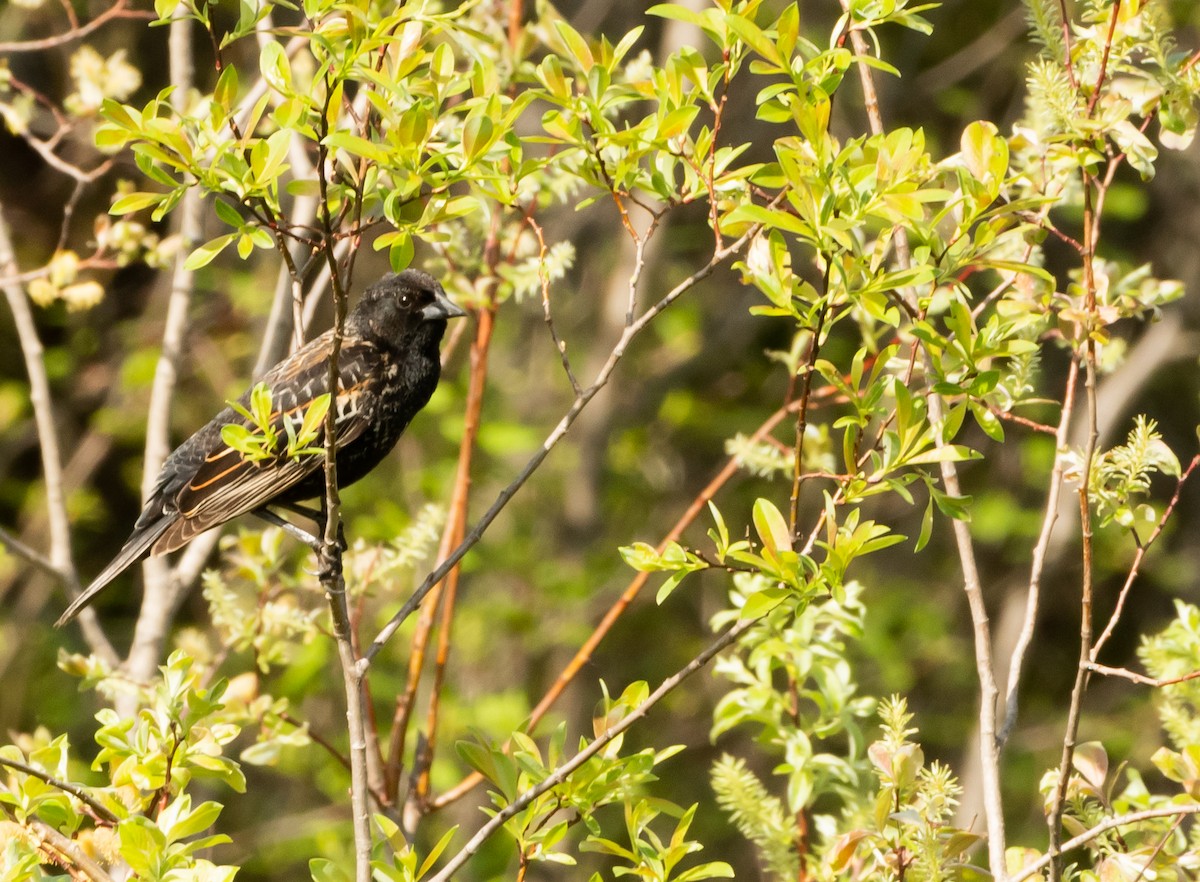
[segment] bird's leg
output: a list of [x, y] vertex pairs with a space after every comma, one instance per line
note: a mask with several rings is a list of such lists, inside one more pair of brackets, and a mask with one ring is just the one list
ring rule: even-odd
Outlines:
[[[308, 508], [308, 506], [295, 503], [270, 503], [279, 508], [317, 524], [317, 535], [324, 539], [325, 531], [325, 514], [323, 505], [321, 510]], [[342, 551], [346, 551], [349, 546], [346, 541], [346, 527], [337, 527], [337, 544], [341, 546]]]
[[290, 512], [313, 522], [323, 527], [324, 523], [324, 514], [318, 509], [291, 502], [285, 502], [275, 501], [269, 504]]
[[319, 553], [322, 546], [321, 539], [306, 531], [266, 508], [254, 510], [253, 514], [262, 520], [279, 528], [289, 535], [298, 540], [315, 552]]

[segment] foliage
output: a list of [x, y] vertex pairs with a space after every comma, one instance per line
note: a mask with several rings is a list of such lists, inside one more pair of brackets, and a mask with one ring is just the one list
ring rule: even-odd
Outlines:
[[[888, 40], [932, 34], [934, 6], [898, 0], [848, 0], [833, 22], [802, 20], [800, 3], [656, 4], [620, 35], [586, 35], [547, 2], [506, 10], [483, 3], [243, 2], [235, 10], [194, 0], [155, 0], [151, 33], [207, 37], [202, 77], [153, 83], [121, 50], [107, 56], [85, 43], [72, 52], [54, 138], [42, 137], [39, 93], [6, 69], [0, 107], [9, 130], [85, 189], [114, 167], [123, 175], [86, 256], [62, 237], [48, 258], [6, 279], [31, 382], [47, 367], [27, 303], [79, 313], [113, 308], [99, 278], [132, 262], [171, 267], [181, 291], [267, 261], [282, 265], [273, 300], [242, 292], [269, 326], [261, 356], [303, 334], [327, 288], [339, 328], [357, 263], [379, 250], [396, 271], [420, 259], [476, 317], [465, 379], [430, 408], [426, 472], [406, 500], [414, 510], [347, 548], [322, 551], [315, 580], [277, 530], [225, 538], [219, 564], [203, 576], [208, 627], [178, 632], [177, 648], [156, 674], [171, 616], [195, 571], [184, 557], [147, 579], [146, 602], [125, 660], [92, 621], [87, 655], [64, 655], [60, 665], [97, 692], [95, 785], [78, 784], [67, 736], [41, 732], [0, 749], [4, 878], [43, 878], [54, 864], [90, 878], [229, 880], [236, 871], [222, 801], [246, 789], [260, 813], [274, 798], [242, 766], [263, 764], [343, 808], [354, 829], [323, 830], [290, 850], [278, 872], [321, 880], [445, 878], [545, 874], [581, 863], [592, 874], [682, 881], [735, 876], [733, 860], [695, 858], [721, 824], [707, 794], [691, 794], [678, 755], [687, 739], [637, 726], [713, 658], [719, 690], [700, 715], [726, 754], [711, 769], [714, 800], [776, 879], [978, 879], [984, 858], [993, 877], [1180, 878], [1195, 861], [1196, 736], [1190, 680], [1163, 686], [1161, 720], [1172, 746], [1109, 769], [1114, 746], [1077, 737], [1090, 679], [1131, 672], [1098, 664], [1150, 547], [1164, 531], [1190, 472], [1153, 419], [1138, 415], [1124, 445], [1099, 437], [1100, 379], [1123, 371], [1130, 326], [1162, 317], [1184, 290], [1105, 238], [1106, 207], [1118, 188], [1151, 181], [1166, 151], [1188, 146], [1197, 124], [1200, 65], [1179, 51], [1167, 3], [1085, 2], [1064, 22], [1062, 4], [1030, 0], [1027, 13], [1040, 53], [1028, 66], [1025, 114], [1007, 135], [991, 120], [962, 121], [948, 149], [922, 127], [887, 126], [872, 96], [877, 77], [900, 74]], [[739, 353], [732, 372], [757, 395], [740, 411], [667, 396], [661, 410], [732, 460], [672, 530], [645, 494], [605, 521], [600, 551], [549, 544], [576, 486], [527, 485], [612, 377], [637, 338], [659, 334], [659, 353], [686, 350], [702, 280], [725, 269], [756, 293], [751, 322], [774, 342], [761, 364]], [[1033, 446], [1033, 433], [1056, 438], [1034, 478], [1040, 522], [1022, 556], [1027, 635], [1034, 634], [1061, 491], [1082, 501], [1069, 528], [1082, 562], [1062, 583], [1077, 587], [1080, 652], [1061, 729], [1062, 760], [1037, 782], [1001, 773], [1029, 641], [996, 654], [972, 521], [994, 489], [971, 476]], [[978, 679], [981, 824], [955, 816], [964, 787], [946, 762], [927, 762], [904, 696], [876, 703], [859, 681], [871, 594], [899, 575], [964, 584]], [[614, 546], [637, 575], [590, 641], [573, 618], [581, 650], [554, 685], [561, 692], [651, 574], [659, 579], [653, 636], [632, 661], [657, 668], [688, 629], [667, 605], [695, 604], [703, 586], [729, 583], [728, 602], [708, 611], [716, 636], [655, 689], [639, 673], [614, 699], [605, 687], [588, 736], [571, 737], [572, 720], [538, 729], [550, 703], [479, 695], [488, 686], [453, 680], [451, 648], [481, 644], [474, 670], [481, 683], [529, 684], [523, 634], [508, 603], [553, 616], [613, 574]], [[222, 436], [247, 459], [328, 454], [329, 395], [282, 420], [262, 383], [236, 402]], [[1178, 621], [1141, 648], [1152, 681], [1196, 669], [1194, 608], [1179, 604]], [[592, 308], [617, 318], [599, 333], [565, 294], [582, 259], [611, 262], [616, 299]], [[49, 394], [31, 391], [51, 514], [67, 524]], [[2, 533], [5, 547], [60, 583], [77, 585], [69, 529], [55, 527], [46, 554]], [[1008, 793], [1045, 805], [1044, 846], [1009, 850], [1004, 825]], [[464, 838], [440, 811], [471, 793], [470, 770], [489, 783], [482, 828]], [[585, 254], [570, 217], [601, 218], [625, 261]], [[1107, 574], [1124, 583], [1109, 628], [1094, 636], [1095, 593]], [[85, 132], [96, 164], [86, 171], [54, 152], [62, 139]], [[654, 273], [652, 244], [678, 228], [692, 241]], [[695, 36], [659, 58], [642, 46], [664, 25]], [[337, 700], [349, 709], [330, 737], [302, 722]], [[997, 716], [999, 656], [1013, 656], [1005, 721]], [[869, 89], [863, 120], [846, 111], [854, 71]], [[488, 585], [486, 606], [463, 606], [459, 582]], [[709, 308], [723, 329], [745, 310], [728, 298]], [[1153, 764], [1177, 787], [1151, 791], [1141, 772]], [[495, 520], [519, 493], [535, 496], [509, 524]], [[1155, 507], [1156, 475], [1175, 482], [1171, 504]], [[163, 352], [184, 335], [172, 300]], [[414, 590], [424, 603], [414, 624], [397, 611]], [[708, 339], [697, 362], [721, 358], [725, 336]], [[480, 470], [496, 504], [471, 505]], [[1133, 554], [1103, 532], [1111, 523], [1132, 535]], [[154, 386], [169, 389], [175, 367], [166, 353]], [[750, 486], [740, 495], [722, 488], [739, 469]], [[707, 542], [685, 529], [707, 509]], [[453, 477], [436, 451], [453, 447], [460, 457]], [[654, 447], [628, 455], [649, 476]], [[192, 211], [222, 225], [200, 236]], [[519, 414], [491, 413], [484, 390]], [[485, 533], [503, 539], [464, 559]], [[149, 404], [162, 426], [170, 395]], [[372, 484], [378, 511], [395, 502]], [[872, 714], [883, 734], [866, 744]], [[343, 683], [324, 673], [338, 659]]]

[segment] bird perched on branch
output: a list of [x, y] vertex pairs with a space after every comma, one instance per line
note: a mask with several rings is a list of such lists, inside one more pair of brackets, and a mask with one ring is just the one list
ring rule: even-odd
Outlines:
[[327, 331], [270, 369], [257, 384], [178, 447], [166, 458], [154, 489], [121, 551], [63, 613], [56, 625], [68, 623], [113, 579], [147, 554], [160, 555], [182, 547], [203, 532], [251, 511], [279, 524], [283, 520], [266, 508], [273, 505], [312, 516], [298, 503], [325, 494], [324, 415], [331, 406], [335, 413], [338, 485], [344, 487], [368, 474], [393, 448], [410, 421], [429, 400], [440, 378], [439, 346], [449, 319], [466, 314], [446, 296], [437, 280], [420, 271], [407, 270], [370, 285], [346, 319], [338, 363], [338, 392], [329, 399], [329, 367], [334, 332]]

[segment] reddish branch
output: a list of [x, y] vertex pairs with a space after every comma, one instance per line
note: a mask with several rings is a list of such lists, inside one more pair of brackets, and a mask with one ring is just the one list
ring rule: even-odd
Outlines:
[[1160, 536], [1167, 522], [1172, 515], [1181, 497], [1184, 485], [1200, 463], [1200, 454], [1196, 454], [1178, 479], [1175, 491], [1166, 508], [1151, 533], [1144, 542], [1139, 542], [1128, 574], [1119, 594], [1117, 603], [1104, 630], [1096, 641], [1089, 654], [1089, 662], [1095, 664], [1101, 650], [1113, 632], [1123, 612], [1126, 601], [1133, 584], [1140, 572], [1141, 565], [1150, 548]]
[[80, 26], [73, 20], [71, 29], [61, 34], [37, 40], [0, 42], [0, 53], [14, 53], [35, 52], [57, 47], [83, 39], [110, 21], [117, 19], [132, 19], [153, 20], [157, 17], [154, 13], [127, 9], [128, 0], [116, 0], [113, 6], [86, 24]]
[[[590, 660], [596, 649], [615, 623], [638, 596], [651, 575], [649, 572], [638, 572], [608, 610], [587, 639], [560, 673], [554, 683], [531, 712], [527, 729], [531, 732], [561, 696], [567, 687]], [[738, 460], [732, 456], [719, 472], [697, 495], [657, 547], [657, 553], [662, 554], [670, 543], [678, 540], [725, 484], [738, 472]], [[440, 809], [458, 800], [484, 779], [476, 771], [432, 802], [432, 809]], [[801, 403], [796, 401], [776, 411], [751, 436], [750, 443], [756, 443], [764, 439], [791, 413], [799, 409]]]

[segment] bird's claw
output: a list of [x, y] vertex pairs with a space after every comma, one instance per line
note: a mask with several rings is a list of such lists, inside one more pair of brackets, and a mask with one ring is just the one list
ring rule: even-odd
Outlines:
[[316, 575], [321, 582], [341, 579], [344, 570], [341, 555], [330, 555], [323, 553], [318, 556], [318, 563]]

